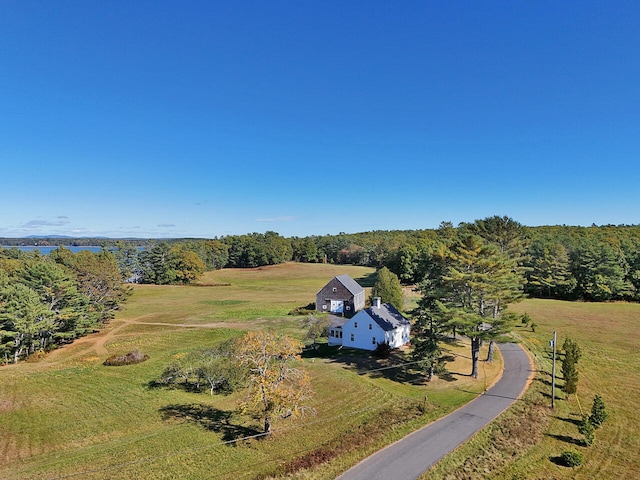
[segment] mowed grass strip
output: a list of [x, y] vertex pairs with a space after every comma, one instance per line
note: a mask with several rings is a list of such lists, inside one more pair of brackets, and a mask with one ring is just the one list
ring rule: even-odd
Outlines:
[[[263, 478], [292, 475], [295, 471], [307, 478], [329, 478], [376, 449], [468, 401], [483, 390], [485, 381], [470, 379], [469, 347], [464, 343], [451, 348], [458, 357], [450, 366], [454, 381], [437, 380], [428, 385], [387, 368], [391, 363], [372, 359], [368, 353], [333, 349], [320, 356], [314, 351], [304, 353], [303, 364], [310, 372], [315, 394], [310, 406], [316, 411], [297, 421], [282, 418], [274, 423], [274, 435], [266, 441], [248, 438], [260, 431], [260, 421], [240, 415], [235, 411], [243, 392], [227, 396], [193, 393], [178, 389], [159, 388], [153, 383], [173, 357], [241, 335], [246, 328], [270, 328], [302, 338], [301, 317], [285, 315], [290, 309], [313, 302], [317, 291], [333, 276], [347, 272], [355, 278], [372, 274], [371, 268], [288, 264], [264, 269], [212, 272], [202, 281], [232, 285], [220, 287], [137, 287], [128, 305], [104, 331], [59, 350], [39, 362], [13, 365], [0, 369], [0, 478], [41, 479], [66, 478]], [[101, 364], [109, 354], [123, 354], [135, 348], [150, 356], [148, 362], [122, 367], [106, 367]], [[501, 367], [500, 361], [485, 369], [489, 384]], [[262, 304], [271, 305], [265, 311], [280, 312], [280, 316], [261, 316]], [[226, 320], [215, 327], [211, 323], [213, 312]], [[239, 307], [255, 313], [235, 316]], [[304, 287], [281, 288], [280, 281]], [[320, 469], [315, 462], [317, 457], [326, 462]]]

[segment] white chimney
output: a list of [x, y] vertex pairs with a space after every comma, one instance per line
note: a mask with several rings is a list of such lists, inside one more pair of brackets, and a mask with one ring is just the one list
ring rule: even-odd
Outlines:
[[381, 298], [379, 297], [374, 297], [373, 300], [373, 304], [374, 308], [379, 309], [381, 306]]

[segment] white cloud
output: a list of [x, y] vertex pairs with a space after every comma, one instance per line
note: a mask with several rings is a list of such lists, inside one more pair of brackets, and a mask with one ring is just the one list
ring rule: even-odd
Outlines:
[[23, 227], [28, 229], [31, 228], [37, 228], [45, 226], [62, 226], [66, 225], [70, 223], [67, 219], [67, 217], [57, 217], [62, 220], [55, 221], [43, 220], [31, 220], [25, 223]]

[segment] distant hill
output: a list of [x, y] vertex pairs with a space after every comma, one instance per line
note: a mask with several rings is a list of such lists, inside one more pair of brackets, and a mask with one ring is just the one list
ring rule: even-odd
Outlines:
[[46, 239], [63, 238], [67, 239], [68, 238], [74, 238], [69, 236], [63, 235], [31, 235], [23, 238], [34, 239]]

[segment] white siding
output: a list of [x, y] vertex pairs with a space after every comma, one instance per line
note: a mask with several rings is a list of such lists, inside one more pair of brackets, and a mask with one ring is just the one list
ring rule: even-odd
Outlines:
[[409, 341], [410, 329], [410, 325], [405, 325], [399, 327], [394, 330], [387, 333], [387, 338], [386, 340], [392, 348], [397, 348], [405, 344]]
[[341, 328], [335, 328], [335, 327], [329, 329], [328, 344], [330, 346], [335, 346], [342, 345], [342, 338], [343, 332]]
[[384, 343], [386, 340], [385, 331], [364, 311], [360, 311], [356, 315], [343, 325], [343, 331], [342, 346], [372, 351], [376, 348], [378, 343]]
[[354, 296], [354, 310], [357, 311], [364, 309], [365, 303], [365, 295], [364, 291], [362, 291]]

